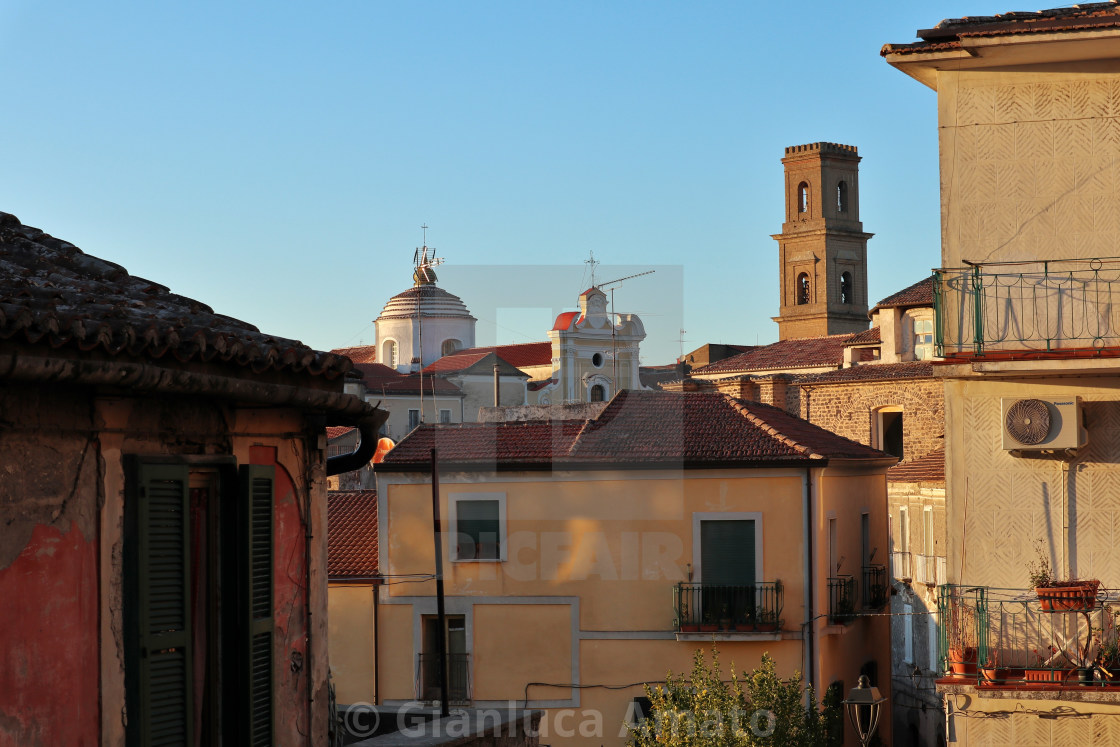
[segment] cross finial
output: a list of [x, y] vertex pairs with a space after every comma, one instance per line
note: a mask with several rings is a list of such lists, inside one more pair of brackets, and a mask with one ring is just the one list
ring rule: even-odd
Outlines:
[[601, 263], [595, 260], [593, 250], [589, 251], [589, 259], [584, 261], [584, 263], [589, 265], [591, 278], [590, 286], [595, 287], [595, 266]]

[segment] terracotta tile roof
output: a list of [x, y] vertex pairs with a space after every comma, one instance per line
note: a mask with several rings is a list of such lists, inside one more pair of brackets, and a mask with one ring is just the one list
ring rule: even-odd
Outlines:
[[469, 352], [467, 353], [457, 353], [443, 357], [424, 369], [425, 373], [445, 375], [458, 374], [488, 375], [492, 376], [495, 360], [498, 364], [500, 376], [528, 378], [528, 375], [493, 352]]
[[877, 344], [881, 343], [881, 332], [880, 328], [876, 326], [869, 329], [863, 332], [857, 333], [851, 336], [845, 343], [846, 347], [861, 345]]
[[566, 331], [570, 329], [573, 323], [578, 321], [581, 317], [581, 311], [571, 311], [567, 312], [563, 312], [557, 316], [552, 331]]
[[348, 357], [354, 364], [363, 363], [376, 363], [377, 359], [376, 350], [376, 346], [371, 345], [367, 346], [362, 346], [341, 348], [332, 350], [331, 353]]
[[518, 368], [523, 368], [529, 366], [538, 366], [551, 365], [552, 359], [552, 342], [547, 341], [472, 348], [458, 351], [453, 355], [495, 352], [503, 360]]
[[556, 383], [559, 379], [552, 378], [526, 382], [529, 391], [538, 391], [551, 384]]
[[871, 363], [815, 374], [806, 374], [797, 378], [797, 385], [814, 385], [848, 383], [868, 381], [899, 380], [927, 378], [933, 378], [933, 364], [928, 361], [914, 361], [891, 364], [881, 364]]
[[960, 48], [962, 38], [1079, 31], [1120, 27], [1120, 8], [1115, 1], [1075, 5], [1038, 11], [1016, 11], [990, 16], [976, 16], [944, 20], [932, 29], [918, 30], [917, 35], [922, 41], [913, 43], [884, 45], [880, 55], [925, 53]]
[[851, 333], [823, 337], [792, 339], [757, 347], [744, 353], [692, 370], [694, 375], [717, 373], [732, 373], [779, 369], [791, 369], [815, 367], [838, 367], [842, 365], [844, 348], [853, 336]]
[[698, 467], [820, 464], [830, 458], [883, 460], [888, 455], [828, 431], [768, 405], [738, 400], [721, 393], [688, 393], [626, 390], [619, 392], [596, 418], [586, 421], [542, 421], [420, 426], [391, 451], [379, 469], [402, 471], [424, 468], [434, 445], [442, 462], [485, 469], [536, 467], [540, 468], [609, 465], [613, 467], [667, 465]]
[[366, 578], [378, 575], [378, 529], [377, 496], [375, 490], [359, 490], [355, 491], [329, 491], [327, 501], [328, 525], [327, 535], [328, 551], [328, 578]]
[[359, 362], [355, 361], [354, 370], [362, 374], [362, 379], [368, 387], [387, 381], [394, 381], [406, 376], [395, 369], [376, 362]]
[[942, 448], [916, 459], [904, 461], [888, 469], [887, 474], [888, 481], [893, 482], [920, 483], [945, 483], [945, 456], [944, 449]]
[[873, 313], [880, 308], [907, 308], [928, 306], [932, 307], [934, 302], [933, 297], [933, 278], [931, 276], [916, 283], [881, 300], [869, 313]]
[[0, 212], [0, 339], [61, 348], [151, 360], [219, 363], [260, 373], [272, 370], [335, 378], [344, 375], [352, 365], [344, 356], [316, 351], [295, 340], [264, 334], [252, 325], [214, 312], [208, 305], [173, 293], [163, 285], [131, 275], [119, 265], [86, 254], [72, 244], [21, 223], [14, 215]]
[[328, 441], [344, 436], [358, 429], [348, 426], [328, 426], [326, 429]]
[[413, 373], [409, 374], [398, 374], [397, 378], [376, 379], [366, 384], [368, 396], [375, 396], [379, 394], [388, 395], [419, 395], [422, 387], [425, 395], [437, 394], [448, 396], [461, 396], [463, 392], [460, 388], [451, 382], [438, 376], [424, 374]]

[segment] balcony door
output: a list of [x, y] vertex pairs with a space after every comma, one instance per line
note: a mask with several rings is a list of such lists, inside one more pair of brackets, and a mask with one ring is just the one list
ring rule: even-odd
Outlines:
[[[451, 702], [462, 703], [469, 701], [469, 661], [467, 653], [465, 615], [445, 615], [446, 629], [445, 638], [448, 661], [448, 697]], [[420, 661], [421, 699], [428, 701], [438, 700], [440, 695], [440, 675], [438, 651], [439, 626], [437, 615], [423, 615], [422, 620], [423, 646]]]
[[706, 622], [730, 621], [736, 623], [753, 620], [756, 606], [756, 521], [742, 519], [722, 520], [701, 520], [700, 525], [700, 560], [703, 615]]

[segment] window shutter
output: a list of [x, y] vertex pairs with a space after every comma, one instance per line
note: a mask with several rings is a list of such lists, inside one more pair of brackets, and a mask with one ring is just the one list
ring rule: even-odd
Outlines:
[[190, 547], [189, 472], [185, 465], [141, 464], [136, 465], [137, 489], [133, 497], [136, 555], [130, 558], [135, 564], [135, 619], [136, 645], [130, 702], [135, 705], [134, 719], [130, 718], [129, 743], [146, 745], [192, 744], [193, 704], [190, 587]]
[[241, 561], [244, 632], [242, 672], [244, 705], [243, 720], [247, 733], [244, 743], [253, 747], [270, 747], [273, 742], [273, 586], [274, 468], [270, 466], [245, 465], [240, 468], [241, 480], [242, 557]]
[[701, 579], [704, 584], [735, 585], [751, 585], [755, 583], [755, 522], [751, 520], [701, 520]]

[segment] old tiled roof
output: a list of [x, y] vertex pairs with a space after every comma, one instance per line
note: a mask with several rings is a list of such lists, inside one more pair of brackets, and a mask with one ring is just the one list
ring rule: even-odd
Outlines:
[[746, 352], [693, 370], [693, 375], [717, 373], [732, 373], [779, 369], [793, 369], [817, 367], [838, 367], [842, 364], [844, 349], [853, 335], [848, 333], [823, 337], [791, 339], [755, 348]]
[[556, 383], [559, 379], [549, 378], [535, 381], [529, 381], [526, 383], [528, 391], [538, 391], [552, 384]]
[[328, 523], [327, 537], [328, 547], [328, 577], [332, 579], [357, 578], [370, 578], [378, 575], [378, 529], [377, 496], [375, 490], [358, 490], [354, 491], [329, 491], [327, 501]]
[[358, 429], [348, 426], [327, 426], [326, 431], [328, 440], [332, 440], [342, 436], [344, 436]]
[[870, 314], [881, 308], [907, 308], [928, 306], [932, 307], [934, 302], [933, 297], [933, 280], [932, 276], [920, 281], [883, 299], [871, 310]]
[[689, 393], [624, 390], [618, 393], [598, 416], [588, 421], [571, 421], [422, 425], [392, 450], [380, 468], [391, 470], [423, 469], [430, 457], [430, 449], [436, 446], [441, 461], [465, 468], [592, 467], [605, 464], [613, 467], [670, 465], [700, 467], [821, 464], [831, 458], [878, 460], [890, 457], [881, 452], [842, 437], [768, 405], [742, 401], [720, 393]]
[[518, 368], [552, 365], [552, 342], [541, 342], [523, 343], [465, 349], [454, 353], [457, 355], [494, 352], [503, 360]]
[[961, 41], [968, 38], [1026, 34], [1068, 32], [1120, 27], [1120, 7], [1115, 1], [1074, 5], [1039, 11], [1016, 11], [990, 16], [976, 16], [944, 20], [932, 29], [918, 30], [917, 35], [923, 41], [904, 44], [886, 44], [881, 51], [881, 55], [923, 53], [961, 48]]
[[457, 374], [471, 374], [492, 375], [495, 361], [499, 364], [499, 375], [528, 378], [527, 374], [492, 352], [472, 352], [456, 353], [442, 357], [434, 363], [424, 369], [425, 373], [432, 373], [444, 375]]
[[933, 377], [933, 365], [927, 361], [913, 361], [909, 362], [859, 365], [816, 374], [806, 374], [797, 378], [797, 385], [809, 385], [849, 383], [871, 381], [916, 379]]
[[919, 458], [902, 462], [888, 469], [887, 474], [888, 481], [893, 482], [920, 483], [945, 483], [945, 453], [943, 448], [927, 454]]
[[413, 374], [399, 374], [397, 378], [376, 379], [366, 383], [367, 391], [370, 396], [382, 395], [419, 395], [422, 387], [424, 395], [438, 394], [448, 396], [462, 396], [462, 390], [451, 382], [438, 376]]
[[43, 345], [53, 348], [98, 352], [105, 355], [180, 362], [213, 362], [247, 369], [254, 373], [282, 371], [334, 378], [347, 373], [352, 363], [343, 356], [316, 351], [295, 340], [264, 334], [252, 325], [214, 312], [208, 305], [173, 293], [163, 285], [131, 275], [119, 265], [86, 254], [72, 244], [21, 223], [14, 215], [0, 212], [0, 339]]
[[355, 364], [354, 369], [362, 375], [362, 379], [369, 388], [386, 381], [395, 381], [407, 375], [399, 372], [394, 368], [375, 362], [361, 362], [354, 360]]
[[376, 363], [377, 359], [376, 350], [376, 346], [368, 345], [335, 349], [329, 352], [338, 355], [349, 357], [353, 363]]
[[881, 343], [881, 329], [877, 326], [853, 335], [844, 343], [846, 347], [862, 345], [877, 344]]
[[565, 331], [569, 330], [574, 322], [578, 322], [582, 317], [580, 311], [567, 311], [558, 315], [554, 323], [553, 331]]

